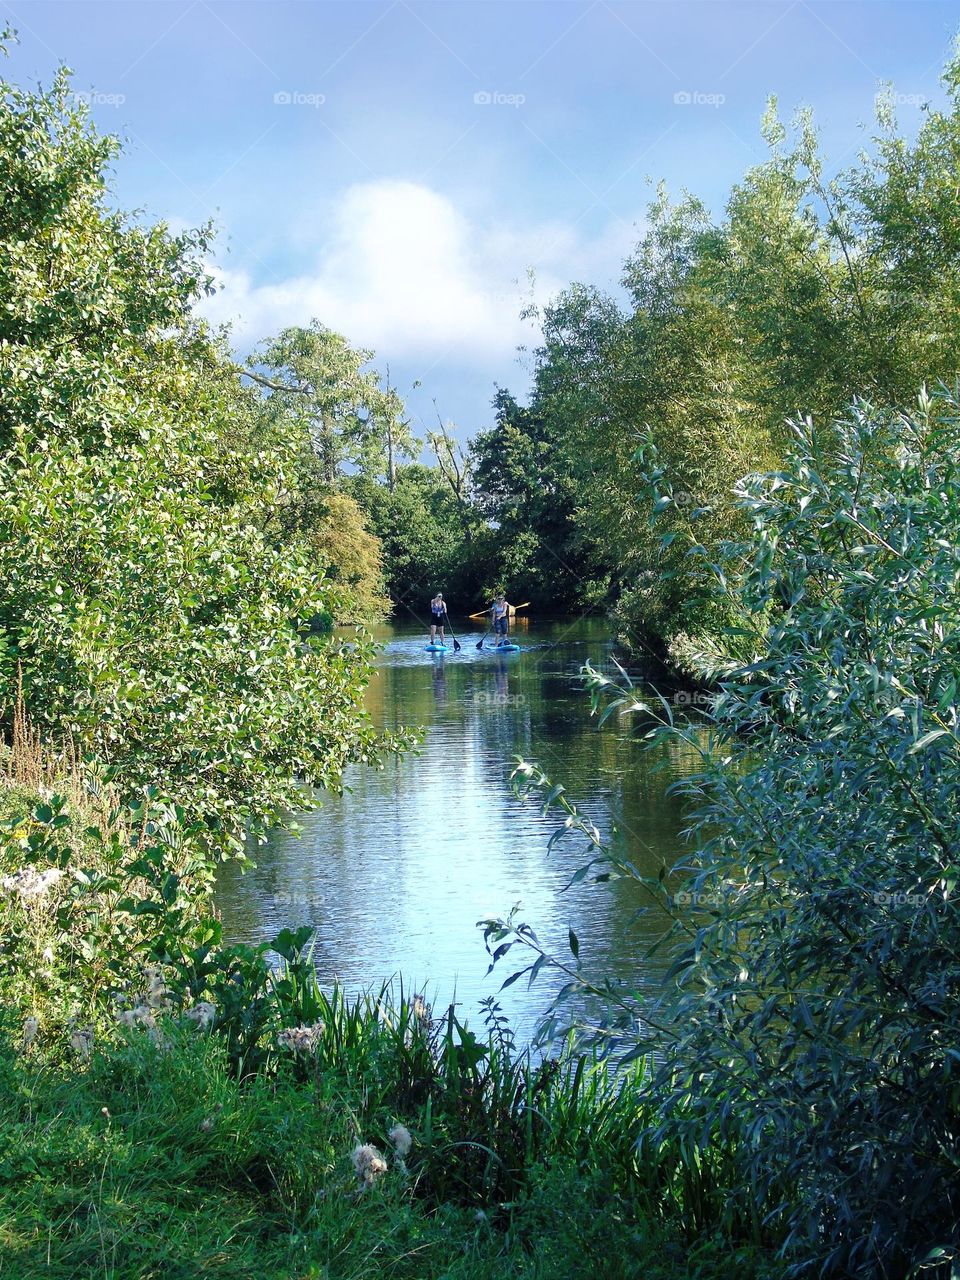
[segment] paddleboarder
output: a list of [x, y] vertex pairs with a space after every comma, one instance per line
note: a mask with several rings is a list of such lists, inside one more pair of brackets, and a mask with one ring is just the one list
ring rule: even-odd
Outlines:
[[437, 633], [439, 630], [440, 644], [445, 644], [444, 631], [446, 620], [446, 606], [441, 592], [438, 592], [430, 601], [431, 613], [430, 643], [435, 645]]
[[494, 647], [498, 648], [507, 643], [507, 637], [510, 612], [512, 607], [506, 600], [502, 592], [496, 596], [491, 609], [491, 613], [493, 629], [497, 638]]

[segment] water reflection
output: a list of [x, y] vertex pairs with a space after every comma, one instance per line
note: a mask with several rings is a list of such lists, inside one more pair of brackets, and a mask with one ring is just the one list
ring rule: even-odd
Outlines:
[[[375, 720], [385, 728], [419, 724], [427, 729], [422, 749], [378, 771], [351, 769], [344, 797], [325, 797], [323, 810], [301, 817], [302, 836], [277, 832], [259, 853], [257, 868], [242, 875], [228, 864], [218, 882], [217, 901], [229, 940], [264, 941], [285, 925], [315, 927], [315, 962], [322, 980], [337, 978], [354, 990], [398, 974], [445, 1002], [456, 994], [466, 1016], [476, 1021], [478, 1000], [496, 991], [506, 972], [486, 978], [486, 957], [476, 921], [518, 905], [545, 943], [565, 953], [568, 927], [576, 930], [586, 964], [638, 985], [657, 986], [665, 963], [638, 959], [665, 923], [638, 885], [628, 879], [562, 890], [583, 859], [584, 840], [564, 840], [547, 857], [547, 842], [558, 820], [515, 798], [508, 779], [516, 755], [535, 760], [574, 797], [583, 812], [644, 874], [653, 875], [680, 854], [681, 802], [664, 794], [670, 782], [696, 768], [696, 752], [676, 742], [650, 755], [609, 723], [599, 733], [577, 675], [586, 658], [602, 668], [611, 659], [608, 629], [604, 622], [532, 623], [523, 630], [521, 654], [495, 654], [475, 646], [483, 631], [462, 635], [460, 654], [427, 655], [422, 633], [399, 625], [379, 629], [384, 649], [367, 700]], [[550, 988], [520, 982], [500, 997], [522, 1036], [542, 1011]]]

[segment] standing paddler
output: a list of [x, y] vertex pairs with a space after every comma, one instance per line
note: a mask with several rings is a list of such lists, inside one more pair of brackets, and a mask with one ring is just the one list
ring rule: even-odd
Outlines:
[[501, 591], [496, 597], [491, 609], [492, 624], [496, 639], [494, 648], [499, 648], [507, 643], [507, 638], [510, 612], [512, 607], [506, 600], [504, 595]]
[[444, 631], [446, 620], [446, 606], [441, 592], [438, 592], [432, 599], [430, 603], [431, 611], [431, 622], [430, 643], [435, 644], [438, 630], [440, 638], [440, 645], [445, 644]]

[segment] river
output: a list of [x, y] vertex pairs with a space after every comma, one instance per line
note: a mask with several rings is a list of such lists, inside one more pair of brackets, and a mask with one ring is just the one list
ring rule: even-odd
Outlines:
[[[516, 905], [543, 942], [569, 960], [568, 928], [578, 935], [583, 966], [594, 975], [608, 973], [639, 989], [656, 990], [666, 961], [640, 958], [665, 924], [641, 888], [629, 879], [564, 887], [584, 858], [584, 838], [567, 837], [547, 852], [548, 839], [561, 820], [514, 795], [509, 777], [516, 755], [539, 763], [620, 852], [625, 852], [644, 874], [654, 875], [681, 855], [681, 801], [664, 793], [671, 782], [697, 767], [694, 754], [675, 742], [649, 752], [612, 718], [599, 730], [578, 675], [585, 660], [610, 671], [613, 646], [608, 622], [584, 619], [522, 622], [513, 630], [522, 652], [499, 656], [475, 647], [482, 631], [458, 631], [462, 652], [438, 657], [424, 652], [425, 634], [413, 624], [395, 623], [374, 629], [382, 651], [366, 700], [375, 722], [382, 727], [423, 726], [423, 746], [379, 770], [351, 767], [344, 796], [324, 796], [322, 809], [298, 817], [301, 835], [278, 830], [256, 854], [257, 866], [241, 874], [235, 863], [222, 868], [216, 895], [227, 941], [268, 941], [282, 926], [313, 926], [315, 963], [321, 979], [356, 990], [402, 975], [405, 988], [425, 991], [437, 1008], [456, 998], [461, 1017], [478, 1026], [480, 999], [496, 993], [511, 969], [499, 967], [489, 976], [479, 919], [507, 913]], [[560, 979], [544, 977], [530, 989], [522, 979], [498, 997], [520, 1039], [528, 1037]]]

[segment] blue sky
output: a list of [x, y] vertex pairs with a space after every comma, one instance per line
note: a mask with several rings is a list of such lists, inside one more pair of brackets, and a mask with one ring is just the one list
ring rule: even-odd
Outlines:
[[206, 309], [215, 320], [232, 320], [240, 353], [280, 327], [317, 318], [375, 352], [402, 392], [421, 382], [407, 397], [417, 429], [434, 425], [434, 406], [466, 436], [489, 424], [489, 403], [496, 383], [523, 393], [528, 379], [516, 346], [536, 344], [536, 330], [519, 316], [534, 269], [533, 296], [540, 304], [573, 278], [616, 289], [621, 261], [641, 233], [652, 180], [695, 191], [718, 211], [731, 184], [762, 155], [757, 124], [771, 92], [788, 116], [797, 105], [813, 106], [831, 164], [847, 164], [866, 142], [880, 82], [893, 81], [903, 129], [915, 130], [922, 100], [942, 101], [938, 77], [960, 19], [956, 5], [930, 0], [760, 0], [751, 3], [572, 0], [458, 0], [262, 3], [258, 0], [66, 0], [19, 0], [2, 11], [21, 36], [7, 72], [18, 81], [49, 80], [57, 62], [67, 62], [99, 125], [128, 139], [115, 173], [118, 202], [179, 227], [214, 219], [220, 231], [215, 265], [222, 288]]

